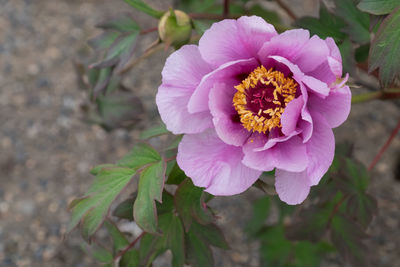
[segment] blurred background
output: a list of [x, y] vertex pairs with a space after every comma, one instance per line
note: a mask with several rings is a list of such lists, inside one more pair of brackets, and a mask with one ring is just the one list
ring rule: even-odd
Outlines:
[[[96, 266], [100, 265], [82, 251], [82, 239], [76, 231], [65, 237], [69, 216], [67, 205], [72, 199], [85, 193], [92, 180], [88, 170], [100, 163], [114, 162], [128, 151], [138, 139], [140, 130], [153, 125], [157, 120], [157, 112], [154, 99], [161, 77], [161, 71], [166, 58], [172, 50], [162, 51], [143, 61], [130, 72], [124, 83], [140, 101], [142, 106], [131, 114], [136, 126], [132, 130], [120, 129], [108, 132], [98, 125], [88, 123], [85, 111], [88, 93], [79, 86], [76, 64], [90, 58], [91, 50], [86, 44], [87, 40], [100, 32], [95, 26], [106, 18], [126, 12], [132, 13], [143, 29], [156, 27], [157, 21], [137, 12], [120, 0], [0, 0], [0, 266]], [[398, 136], [372, 173], [370, 191], [378, 200], [379, 213], [368, 230], [370, 237], [367, 244], [371, 252], [373, 266], [399, 266], [400, 228], [400, 139]], [[395, 102], [374, 101], [367, 104], [354, 105], [349, 120], [335, 131], [337, 142], [349, 141], [354, 144], [356, 158], [368, 165], [396, 125], [400, 109]], [[215, 261], [217, 266], [258, 266], [258, 244], [247, 239], [242, 230], [252, 213], [251, 202], [263, 195], [256, 189], [251, 189], [243, 195], [213, 199], [212, 204], [219, 212], [220, 219], [217, 223], [221, 226], [231, 247], [229, 251], [215, 250]], [[297, 13], [313, 15], [318, 15], [318, 1], [287, 1]], [[138, 51], [142, 51], [158, 38], [155, 32], [139, 38]], [[162, 10], [166, 10], [173, 1], [159, 0], [145, 1]], [[338, 258], [333, 257], [324, 261], [323, 266], [344, 266]], [[153, 265], [164, 266], [162, 259]], [[264, 4], [269, 1], [253, 1]]]

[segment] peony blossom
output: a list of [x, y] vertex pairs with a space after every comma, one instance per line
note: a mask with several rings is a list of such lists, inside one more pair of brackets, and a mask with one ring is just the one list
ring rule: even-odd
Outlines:
[[156, 100], [160, 115], [169, 130], [175, 134], [185, 134], [178, 148], [177, 163], [195, 185], [214, 195], [232, 195], [241, 193], [247, 189], [258, 179], [262, 172], [275, 170], [275, 186], [280, 199], [289, 204], [298, 204], [304, 201], [313, 185], [317, 185], [330, 166], [334, 156], [335, 142], [332, 129], [343, 123], [349, 115], [351, 100], [351, 92], [345, 84], [347, 77], [342, 79], [342, 62], [339, 50], [332, 38], [323, 40], [316, 36], [310, 37], [309, 31], [302, 29], [291, 30], [278, 34], [273, 26], [256, 16], [248, 17], [244, 16], [236, 20], [224, 20], [214, 24], [204, 34], [197, 45], [186, 45], [168, 57], [162, 73], [162, 83], [158, 91]]

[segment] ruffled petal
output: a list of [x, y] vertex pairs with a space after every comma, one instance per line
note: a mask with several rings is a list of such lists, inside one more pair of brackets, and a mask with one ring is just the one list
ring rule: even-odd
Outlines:
[[211, 116], [209, 112], [205, 112], [194, 114], [189, 113], [187, 107], [190, 97], [204, 75], [211, 71], [211, 67], [202, 59], [198, 50], [197, 46], [191, 45], [184, 46], [169, 56], [162, 72], [162, 84], [159, 88], [156, 98], [156, 101], [160, 115], [166, 125], [167, 129], [175, 134], [188, 133], [197, 133], [212, 126]]
[[213, 117], [213, 121], [216, 131], [218, 135], [225, 143], [236, 146], [241, 146], [244, 144], [251, 134], [252, 133], [244, 128], [239, 119], [237, 112], [232, 103], [232, 99], [237, 90], [233, 87], [237, 84], [225, 84], [219, 83], [212, 88], [210, 92], [209, 105], [211, 113]]
[[299, 97], [295, 99], [289, 102], [289, 103], [286, 107], [281, 117], [282, 131], [282, 133], [286, 135], [290, 135], [292, 132], [296, 130], [297, 123], [298, 123], [301, 112], [302, 109], [304, 105], [304, 101], [302, 97]]
[[265, 22], [262, 18], [255, 16], [248, 17], [244, 16], [236, 20], [224, 20], [213, 24], [210, 29], [204, 33], [199, 42], [199, 49], [205, 61], [216, 67], [228, 62], [243, 59], [247, 59], [255, 56], [263, 44], [271, 39], [271, 37], [277, 35], [277, 34], [273, 26]]
[[251, 168], [256, 169], [262, 171], [269, 171], [275, 168], [282, 169], [289, 171], [293, 171], [297, 172], [302, 171], [306, 168], [308, 163], [308, 159], [306, 151], [306, 146], [307, 145], [303, 144], [301, 137], [295, 136], [284, 142], [275, 143], [276, 145], [266, 150], [261, 151], [257, 151], [253, 148], [257, 148], [260, 144], [249, 142], [244, 146], [243, 151], [245, 155], [243, 159], [243, 164]]
[[290, 205], [296, 205], [301, 203], [305, 200], [308, 195], [310, 191], [310, 185], [309, 180], [307, 176], [307, 171], [299, 172], [290, 172], [283, 170], [277, 169], [275, 173], [276, 178], [275, 183], [275, 187], [277, 192], [280, 199]]
[[187, 104], [191, 93], [185, 88], [175, 88], [161, 85], [158, 90], [156, 101], [161, 118], [166, 125], [167, 129], [175, 134], [190, 133], [199, 133], [208, 128], [212, 128], [212, 115], [208, 112], [202, 112], [194, 114], [190, 114], [187, 110]]
[[351, 92], [348, 86], [342, 86], [344, 87], [336, 88], [332, 89], [328, 97], [322, 99], [317, 96], [311, 96], [309, 102], [309, 106], [312, 111], [320, 113], [324, 117], [331, 128], [337, 127], [343, 123], [347, 118], [350, 112], [351, 106]]
[[302, 80], [303, 83], [313, 92], [322, 96], [322, 97], [326, 97], [329, 93], [330, 89], [327, 84], [313, 77], [306, 75], [305, 75]]
[[308, 41], [300, 52], [296, 59], [292, 62], [299, 66], [300, 69], [305, 73], [309, 72], [315, 69], [326, 60], [330, 52], [328, 47], [324, 40], [320, 39], [318, 36], [314, 35]]
[[310, 139], [306, 144], [308, 157], [309, 161], [307, 169], [307, 175], [310, 181], [310, 185], [317, 185], [322, 177], [328, 170], [332, 163], [334, 157], [335, 145], [335, 140], [334, 135], [332, 130], [326, 122], [324, 118], [318, 113], [313, 112], [312, 115], [314, 120], [313, 127], [313, 131], [312, 135]]
[[253, 58], [249, 59], [246, 59], [230, 62], [221, 66], [217, 69], [210, 73], [204, 76], [203, 78], [191, 97], [188, 104], [188, 109], [190, 113], [194, 113], [209, 110], [208, 103], [209, 97], [209, 93], [211, 89], [215, 83], [225, 83], [228, 81], [236, 81], [238, 85], [242, 81], [240, 75], [247, 74], [251, 73], [254, 69], [258, 67], [258, 62]]
[[190, 177], [195, 185], [201, 187], [205, 187], [207, 192], [214, 195], [232, 195], [241, 193], [250, 187], [258, 178], [262, 172], [248, 168], [241, 163], [243, 153], [241, 148], [225, 144], [217, 135], [215, 131], [210, 129], [200, 134], [188, 135], [184, 136], [178, 148], [177, 163], [189, 178]]

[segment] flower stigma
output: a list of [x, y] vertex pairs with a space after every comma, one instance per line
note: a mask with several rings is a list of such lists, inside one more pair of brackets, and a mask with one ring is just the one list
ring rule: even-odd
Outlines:
[[289, 77], [285, 77], [283, 73], [272, 68], [268, 70], [262, 65], [248, 75], [239, 85], [235, 86], [237, 90], [233, 98], [233, 104], [240, 118], [240, 121], [244, 128], [253, 132], [265, 133], [276, 127], [281, 128], [281, 116], [289, 102], [295, 98], [298, 83]]

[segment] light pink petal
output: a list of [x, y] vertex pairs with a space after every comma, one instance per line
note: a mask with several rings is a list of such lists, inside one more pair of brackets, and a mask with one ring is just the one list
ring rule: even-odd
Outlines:
[[290, 135], [294, 130], [295, 132], [296, 128], [301, 112], [302, 109], [304, 105], [304, 101], [302, 97], [298, 97], [290, 102], [289, 103], [285, 109], [281, 117], [282, 130], [283, 134], [288, 135]]
[[237, 90], [234, 88], [234, 84], [225, 84], [219, 83], [212, 88], [210, 92], [209, 105], [211, 113], [213, 117], [213, 122], [217, 133], [220, 138], [226, 143], [231, 145], [240, 146], [244, 144], [251, 134], [248, 130], [246, 130], [240, 122], [237, 112], [234, 107], [232, 101], [233, 97]]
[[328, 61], [333, 58], [329, 57], [328, 58], [328, 59], [311, 72], [308, 72], [307, 75], [311, 76], [329, 85], [335, 82], [337, 78], [337, 77], [332, 70], [332, 69], [328, 62]]
[[210, 29], [204, 33], [199, 42], [199, 48], [204, 60], [208, 62], [215, 67], [217, 67], [225, 63], [242, 59], [247, 59], [255, 56], [263, 44], [269, 40], [273, 36], [277, 34], [273, 26], [267, 23], [260, 17], [253, 16], [251, 17], [242, 17], [237, 20], [229, 20], [227, 19], [213, 24]]
[[314, 112], [318, 112], [324, 117], [331, 128], [337, 127], [343, 123], [347, 118], [350, 112], [351, 106], [351, 92], [348, 86], [344, 86], [339, 88], [335, 88], [330, 92], [329, 96], [323, 99], [317, 96], [311, 96], [309, 102], [310, 109]]
[[156, 96], [156, 102], [161, 118], [166, 125], [167, 129], [175, 134], [190, 133], [198, 133], [213, 126], [211, 114], [208, 112], [202, 112], [194, 114], [190, 114], [187, 110], [187, 104], [191, 93], [186, 88], [172, 87], [161, 85]]
[[330, 56], [328, 59], [328, 61], [333, 73], [338, 77], [341, 77], [342, 75], [342, 59], [340, 51], [338, 47], [332, 38], [328, 37], [325, 41], [330, 51]]
[[214, 195], [232, 195], [241, 193], [250, 187], [260, 176], [261, 172], [248, 168], [241, 163], [243, 155], [242, 148], [228, 145], [221, 141], [214, 130], [210, 129], [200, 134], [188, 135], [184, 136], [178, 148], [177, 163], [187, 176], [191, 178], [196, 186], [205, 187], [206, 191]]
[[275, 183], [275, 187], [277, 192], [280, 199], [290, 205], [296, 205], [301, 203], [305, 200], [308, 195], [310, 191], [310, 186], [306, 171], [300, 172], [290, 172], [283, 170], [277, 169], [275, 173], [276, 178]]
[[289, 171], [297, 171], [295, 172], [303, 171], [307, 166], [308, 162], [308, 158], [306, 152], [306, 147], [303, 143], [300, 137], [295, 136], [284, 142], [276, 143], [276, 145], [266, 150], [262, 151], [255, 151], [259, 144], [248, 143], [243, 149], [245, 156], [242, 163], [251, 168], [256, 169], [262, 171], [269, 171], [275, 168], [282, 169]]
[[212, 70], [208, 63], [203, 60], [196, 45], [185, 45], [180, 49], [176, 51], [167, 58], [165, 65], [162, 71], [162, 84], [167, 86], [174, 87], [187, 88], [193, 91], [201, 81], [202, 77], [208, 73]]
[[208, 111], [196, 114], [189, 114], [187, 106], [192, 93], [200, 82], [202, 77], [212, 70], [209, 65], [202, 59], [198, 50], [197, 46], [191, 45], [183, 46], [183, 47], [169, 56], [162, 72], [162, 84], [159, 88], [156, 98], [156, 101], [160, 115], [166, 125], [167, 129], [175, 134], [188, 133], [196, 133], [212, 126], [211, 116]]
[[228, 81], [235, 81], [239, 84], [241, 81], [238, 77], [238, 75], [248, 74], [258, 67], [258, 62], [253, 58], [251, 59], [246, 59], [230, 62], [221, 66], [217, 69], [210, 73], [204, 76], [200, 83], [189, 100], [188, 109], [190, 113], [194, 113], [209, 110], [208, 104], [209, 96], [210, 89], [214, 86], [215, 83], [224, 83]]
[[313, 77], [305, 75], [302, 80], [302, 81], [311, 91], [320, 95], [324, 97], [328, 95], [330, 90], [327, 84]]
[[321, 115], [317, 113], [312, 113], [313, 119], [314, 119], [312, 136], [306, 144], [309, 163], [307, 169], [307, 174], [310, 181], [310, 185], [317, 185], [322, 177], [328, 170], [332, 163], [334, 157], [335, 145], [335, 141], [332, 129], [329, 126]]
[[263, 45], [259, 52], [259, 57], [262, 63], [265, 64], [270, 56], [279, 56], [283, 57], [292, 62], [296, 59], [301, 51], [308, 41], [310, 36], [308, 30], [298, 29], [286, 31], [274, 37], [268, 42]]
[[292, 61], [305, 73], [309, 72], [315, 69], [326, 60], [330, 52], [328, 47], [324, 40], [320, 39], [318, 36], [314, 35], [306, 44], [300, 52], [296, 59]]

